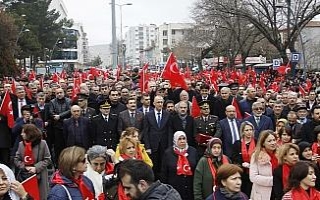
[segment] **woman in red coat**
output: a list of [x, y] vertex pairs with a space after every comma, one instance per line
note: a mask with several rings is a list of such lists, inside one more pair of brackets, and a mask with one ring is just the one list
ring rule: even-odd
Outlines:
[[299, 161], [296, 165], [292, 167], [291, 172], [289, 178], [288, 188], [289, 192], [288, 192], [283, 196], [282, 200], [320, 200], [320, 192], [315, 189], [315, 184], [316, 178], [314, 169], [315, 167], [313, 163], [306, 161]]

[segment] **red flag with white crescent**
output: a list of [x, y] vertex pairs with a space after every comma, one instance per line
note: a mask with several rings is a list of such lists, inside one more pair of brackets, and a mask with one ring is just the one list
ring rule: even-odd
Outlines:
[[173, 87], [175, 86], [179, 86], [184, 89], [187, 90], [188, 88], [183, 75], [181, 74], [175, 57], [173, 53], [170, 53], [168, 60], [160, 76], [161, 77], [164, 79], [170, 80], [170, 82]]
[[32, 199], [36, 200], [40, 200], [40, 194], [38, 184], [38, 180], [36, 174], [34, 174], [34, 175], [30, 177], [21, 183], [23, 186], [23, 187], [26, 191], [32, 198]]
[[10, 95], [10, 92], [7, 90], [5, 93], [4, 97], [1, 104], [0, 110], [0, 114], [6, 117], [7, 119], [7, 121], [8, 127], [13, 128], [15, 122], [14, 121], [13, 111], [12, 107], [12, 103]]

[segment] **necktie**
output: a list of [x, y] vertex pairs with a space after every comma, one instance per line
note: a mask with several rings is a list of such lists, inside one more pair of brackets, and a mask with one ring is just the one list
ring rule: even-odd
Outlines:
[[158, 115], [157, 122], [159, 129], [161, 125], [161, 113], [159, 112], [156, 114]]
[[105, 121], [107, 124], [108, 120], [108, 117], [105, 117]]
[[20, 107], [19, 116], [20, 117], [22, 117], [21, 109], [23, 106], [23, 100], [19, 100]]
[[135, 124], [134, 123], [135, 119], [134, 121], [135, 117], [134, 119], [134, 113], [131, 113], [131, 114], [130, 120], [131, 124]]
[[75, 120], [75, 127], [79, 127], [79, 123], [78, 120]]
[[232, 136], [232, 144], [234, 144], [234, 142], [238, 140], [238, 136], [236, 130], [235, 124], [234, 123], [234, 119], [229, 120], [231, 121], [230, 124], [231, 122]]
[[260, 117], [256, 117], [256, 121], [257, 127], [259, 127], [260, 121]]

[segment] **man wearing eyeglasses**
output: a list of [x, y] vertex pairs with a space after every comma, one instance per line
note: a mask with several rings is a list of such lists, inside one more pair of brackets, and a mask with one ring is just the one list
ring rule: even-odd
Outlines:
[[264, 109], [262, 103], [258, 102], [254, 102], [252, 105], [252, 115], [247, 118], [244, 119], [244, 121], [248, 121], [252, 123], [254, 125], [255, 131], [254, 133], [255, 139], [258, 139], [260, 132], [264, 130], [274, 130], [273, 124], [271, 118], [267, 117], [268, 116], [263, 115]]

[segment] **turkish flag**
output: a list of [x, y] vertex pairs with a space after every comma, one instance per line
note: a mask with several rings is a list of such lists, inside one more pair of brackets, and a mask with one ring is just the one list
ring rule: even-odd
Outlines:
[[12, 107], [12, 103], [9, 91], [6, 91], [3, 99], [1, 105], [0, 110], [0, 114], [6, 117], [7, 117], [7, 121], [8, 127], [12, 128], [14, 125], [14, 119]]
[[299, 91], [302, 96], [305, 96], [307, 93], [305, 89], [300, 85], [299, 86]]
[[236, 99], [234, 97], [231, 104], [232, 105], [235, 107], [236, 114], [236, 118], [238, 119], [242, 119], [242, 114], [241, 114], [239, 105]]
[[290, 70], [290, 63], [286, 64], [288, 65], [283, 65], [278, 68], [277, 70], [279, 74], [283, 75], [287, 74]]
[[306, 88], [307, 92], [311, 92], [310, 91], [312, 87], [312, 84], [310, 79], [307, 79], [306, 82]]
[[16, 91], [16, 84], [14, 78], [12, 81], [11, 87], [11, 91], [14, 95]]
[[116, 80], [119, 81], [120, 81], [121, 70], [121, 66], [119, 65], [117, 66], [116, 75]]
[[74, 78], [74, 83], [72, 92], [72, 96], [71, 98], [73, 102], [76, 98], [77, 96], [77, 95], [80, 91], [80, 85], [81, 83], [80, 78]]
[[173, 53], [170, 53], [168, 60], [165, 66], [161, 75], [159, 76], [162, 77], [164, 79], [170, 80], [171, 86], [179, 86], [184, 89], [187, 90], [188, 88], [185, 81], [183, 76], [180, 72], [178, 65], [174, 56]]
[[34, 71], [32, 71], [31, 73], [30, 71], [29, 78], [28, 76], [29, 81], [33, 81], [36, 80], [36, 75]]
[[148, 84], [150, 77], [147, 73], [148, 67], [149, 66], [147, 62], [143, 67], [140, 73], [139, 86], [141, 91], [143, 92], [147, 92], [148, 90], [147, 84]]
[[185, 78], [191, 79], [191, 74], [192, 74], [189, 67], [187, 66], [185, 70], [184, 77], [185, 75]]
[[52, 76], [52, 81], [55, 83], [59, 82], [60, 77], [59, 76], [57, 73], [54, 73]]
[[40, 200], [40, 194], [38, 186], [38, 181], [35, 173], [34, 175], [30, 177], [21, 183], [28, 194], [35, 200]]
[[200, 108], [197, 101], [195, 96], [193, 96], [192, 99], [192, 105], [191, 116], [195, 118], [196, 117], [200, 116]]

